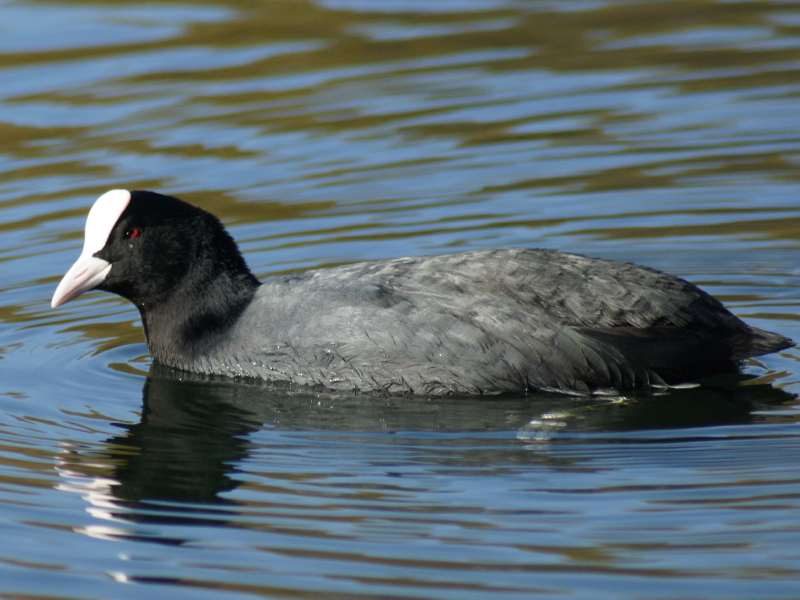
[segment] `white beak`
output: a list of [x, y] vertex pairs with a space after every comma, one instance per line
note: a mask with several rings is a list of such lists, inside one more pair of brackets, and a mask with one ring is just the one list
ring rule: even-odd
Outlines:
[[53, 309], [64, 304], [99, 285], [107, 276], [111, 268], [110, 263], [93, 255], [103, 249], [116, 223], [131, 200], [131, 193], [126, 190], [111, 190], [98, 198], [87, 216], [83, 251], [76, 262], [63, 277], [55, 292], [51, 302]]
[[84, 252], [64, 276], [58, 286], [51, 301], [51, 306], [55, 308], [77, 298], [85, 292], [94, 288], [106, 278], [112, 266], [109, 262], [91, 255]]

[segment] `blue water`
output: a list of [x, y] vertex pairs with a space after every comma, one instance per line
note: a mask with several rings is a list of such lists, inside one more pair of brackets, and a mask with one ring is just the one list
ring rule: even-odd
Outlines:
[[647, 264], [701, 284], [747, 322], [800, 340], [800, 202], [800, 2], [681, 2], [448, 0], [434, 2], [339, 0], [132, 4], [0, 1], [0, 533], [0, 597], [29, 599], [163, 598], [781, 598], [800, 597], [800, 354], [794, 349], [748, 361], [739, 376], [718, 377], [687, 391], [590, 399], [542, 395], [494, 399], [440, 399], [355, 397], [179, 376], [151, 364], [136, 310], [120, 298], [95, 292], [53, 311], [48, 304], [58, 280], [79, 254], [86, 212], [98, 195], [111, 188], [152, 189], [180, 196], [221, 216], [259, 276], [368, 259], [505, 246], [546, 247]]

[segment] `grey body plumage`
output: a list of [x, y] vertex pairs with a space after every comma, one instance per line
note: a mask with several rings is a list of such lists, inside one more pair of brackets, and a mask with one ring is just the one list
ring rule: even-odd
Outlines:
[[[343, 390], [431, 395], [518, 392], [541, 389], [583, 393], [600, 388], [627, 389], [683, 381], [733, 361], [791, 344], [786, 338], [751, 328], [728, 312], [718, 301], [685, 280], [645, 267], [551, 251], [506, 249], [372, 262], [274, 277], [262, 284], [226, 340], [209, 353], [178, 366], [211, 374], [247, 376]], [[638, 360], [647, 349], [669, 368], [659, 368], [653, 359]]]

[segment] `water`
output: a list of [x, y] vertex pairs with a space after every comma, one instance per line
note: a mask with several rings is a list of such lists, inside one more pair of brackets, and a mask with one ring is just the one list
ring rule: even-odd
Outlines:
[[224, 219], [258, 276], [357, 260], [504, 246], [539, 246], [643, 263], [686, 277], [712, 292], [748, 322], [798, 339], [800, 212], [800, 2], [681, 2], [453, 0], [95, 3], [0, 0], [0, 583], [0, 596], [11, 598], [533, 598], [800, 598], [800, 354], [794, 349], [748, 362], [741, 377], [715, 378], [700, 389], [592, 400], [545, 396], [483, 400], [344, 397], [175, 377], [150, 364], [136, 310], [116, 297], [93, 292], [55, 311], [48, 307], [55, 285], [80, 252], [85, 214], [97, 195], [110, 188], [157, 189], [199, 204]]

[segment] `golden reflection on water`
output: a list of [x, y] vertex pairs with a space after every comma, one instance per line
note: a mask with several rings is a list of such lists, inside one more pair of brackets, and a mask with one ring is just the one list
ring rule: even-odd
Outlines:
[[[151, 177], [144, 167], [123, 175], [104, 162], [81, 157], [95, 153], [168, 159], [180, 170], [180, 160], [205, 159], [222, 162], [270, 160], [270, 140], [289, 133], [288, 144], [302, 146], [309, 136], [388, 137], [399, 142], [445, 140], [490, 153], [499, 146], [537, 144], [593, 153], [603, 146], [618, 155], [657, 149], [674, 155], [620, 164], [554, 176], [531, 165], [529, 178], [491, 176], [473, 192], [485, 197], [499, 191], [544, 188], [590, 192], [676, 186], [687, 178], [764, 173], [797, 181], [796, 168], [779, 150], [759, 148], [749, 152], [726, 153], [730, 138], [704, 141], [704, 155], [683, 158], [679, 148], [665, 146], [658, 137], [666, 135], [698, 140], [714, 133], [713, 123], [686, 123], [659, 129], [649, 124], [659, 116], [627, 98], [642, 90], [661, 96], [735, 92], [797, 83], [798, 69], [789, 67], [800, 55], [796, 44], [769, 43], [796, 37], [798, 26], [779, 18], [792, 7], [758, 3], [686, 2], [627, 3], [580, 10], [560, 10], [556, 4], [535, 2], [465, 12], [445, 2], [431, 12], [394, 12], [364, 4], [326, 3], [273, 1], [205, 3], [221, 16], [183, 23], [168, 34], [149, 41], [119, 39], [103, 46], [77, 39], [64, 47], [0, 53], [0, 67], [91, 70], [96, 62], [108, 71], [84, 84], [6, 96], [5, 101], [17, 105], [90, 107], [154, 102], [154, 108], [131, 107], [130, 112], [98, 126], [69, 122], [56, 126], [0, 123], [4, 152], [36, 163], [3, 171], [4, 181], [32, 181], [46, 176], [114, 180], [135, 187], [171, 188], [169, 177]], [[256, 222], [274, 217], [255, 208], [263, 201], [279, 202], [281, 198], [261, 198], [235, 210], [236, 178], [210, 190], [205, 186], [194, 194], [226, 218]], [[333, 169], [317, 157], [303, 178], [338, 177], [365, 169], [357, 157]], [[104, 186], [69, 186], [61, 195], [93, 197]], [[195, 128], [195, 139], [169, 140], [169, 128]], [[113, 2], [123, 12], [110, 18], [111, 28], [124, 22], [126, 2]], [[605, 102], [585, 103], [576, 94], [608, 95]], [[162, 24], [164, 5], [153, 9], [153, 24]], [[115, 71], [112, 65], [140, 62], [144, 66]], [[389, 156], [368, 171], [398, 164]], [[433, 164], [441, 158], [425, 152], [421, 162]], [[214, 139], [213, 132], [222, 130], [230, 142]], [[520, 108], [518, 103], [534, 101], [543, 107]], [[653, 172], [680, 167], [672, 176]], [[28, 200], [45, 200], [34, 190]], [[336, 192], [322, 204], [336, 202]], [[597, 80], [584, 87], [580, 79]], [[260, 135], [264, 142], [247, 144]]]

